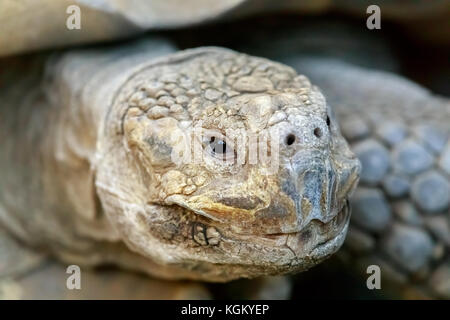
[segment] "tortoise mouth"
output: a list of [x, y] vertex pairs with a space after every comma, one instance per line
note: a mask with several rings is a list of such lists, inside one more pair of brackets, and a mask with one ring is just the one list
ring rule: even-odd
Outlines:
[[326, 222], [317, 219], [313, 219], [300, 231], [262, 234], [241, 233], [234, 230], [228, 224], [212, 219], [205, 215], [180, 204], [174, 204], [175, 206], [180, 207], [192, 214], [197, 223], [203, 224], [205, 228], [214, 227], [219, 232], [222, 237], [246, 242], [261, 241], [274, 247], [288, 247], [295, 257], [300, 258], [307, 256], [316, 259], [320, 259], [324, 256], [334, 253], [344, 241], [351, 214], [351, 209], [348, 199], [344, 199], [341, 203], [340, 209], [335, 209], [336, 214], [334, 214], [332, 219]]
[[337, 251], [342, 244], [346, 236], [351, 214], [351, 208], [348, 200], [346, 199], [342, 207], [330, 221], [325, 222], [315, 219], [311, 220], [302, 230], [294, 232], [262, 235], [262, 238], [270, 239], [275, 241], [284, 239], [284, 245], [286, 246], [299, 258], [304, 255], [307, 255], [314, 259], [321, 259], [326, 257]]
[[[163, 207], [163, 212], [167, 215], [163, 221], [172, 221], [178, 219], [179, 227], [172, 230], [163, 224], [156, 224], [146, 215], [141, 216], [146, 227], [150, 226], [150, 236], [160, 243], [169, 244], [166, 249], [158, 253], [157, 257], [163, 261], [168, 257], [172, 257], [175, 252], [179, 257], [177, 261], [170, 260], [170, 264], [179, 264], [184, 268], [187, 264], [204, 271], [195, 275], [195, 278], [210, 281], [226, 281], [244, 277], [254, 277], [262, 275], [270, 275], [290, 274], [304, 271], [321, 262], [336, 252], [345, 240], [351, 212], [346, 200], [332, 220], [325, 223], [318, 220], [312, 220], [301, 230], [297, 232], [272, 234], [242, 234], [236, 233], [227, 225], [208, 218], [184, 207], [174, 204], [169, 206], [153, 205]], [[147, 256], [152, 257], [156, 256], [154, 251], [147, 251], [149, 246], [144, 246], [140, 252]], [[169, 239], [166, 234], [168, 230], [175, 232]]]
[[321, 234], [329, 233], [341, 228], [345, 219], [348, 214], [348, 202], [347, 198], [337, 200], [337, 204], [324, 214], [319, 216], [309, 217], [302, 217], [302, 214], [294, 207], [289, 203], [281, 202], [273, 200], [263, 208], [252, 208], [252, 210], [236, 206], [228, 206], [218, 202], [210, 201], [208, 197], [205, 197], [206, 201], [202, 198], [198, 201], [192, 201], [181, 196], [175, 195], [165, 199], [165, 205], [174, 205], [182, 208], [190, 212], [195, 215], [197, 219], [204, 220], [205, 224], [214, 226], [225, 230], [236, 236], [255, 236], [263, 238], [272, 239], [280, 236], [300, 234], [312, 227]]
[[313, 255], [319, 251], [331, 246], [337, 241], [345, 237], [347, 228], [349, 224], [351, 213], [351, 208], [348, 199], [346, 199], [343, 207], [338, 213], [330, 222], [326, 223], [316, 220], [311, 221], [316, 224], [321, 225], [321, 228], [324, 233], [330, 236], [318, 243], [315, 247], [312, 252]]
[[[321, 234], [337, 234], [342, 231], [346, 224], [348, 224], [351, 212], [350, 208], [349, 200], [345, 199], [341, 207], [333, 217], [330, 221], [324, 222], [318, 219], [314, 219], [309, 222], [302, 230], [298, 231], [267, 234], [262, 235], [262, 237], [270, 238], [274, 238], [278, 236], [288, 235], [293, 236], [298, 236], [303, 234], [307, 232], [311, 232], [311, 228], [313, 228]], [[318, 244], [319, 245], [325, 242], [323, 242]]]

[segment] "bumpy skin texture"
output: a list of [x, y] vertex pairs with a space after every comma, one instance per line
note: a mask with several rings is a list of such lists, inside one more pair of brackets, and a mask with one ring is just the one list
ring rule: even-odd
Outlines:
[[402, 297], [431, 297], [450, 298], [450, 150], [450, 103], [448, 99], [432, 95], [425, 89], [400, 77], [385, 72], [373, 71], [329, 59], [303, 59], [291, 60], [291, 65], [309, 77], [320, 86], [336, 113], [344, 135], [362, 163], [361, 179], [357, 190], [352, 198], [353, 212], [349, 233], [340, 255], [349, 264], [367, 278], [366, 267], [374, 263], [381, 267], [383, 289], [388, 287]]
[[[238, 278], [290, 273], [306, 270], [336, 252], [345, 238], [349, 219], [348, 197], [356, 186], [360, 168], [359, 163], [340, 134], [336, 121], [319, 90], [288, 66], [218, 48], [200, 48], [153, 59], [172, 50], [168, 45], [157, 52], [144, 44], [116, 50], [75, 52], [52, 58], [47, 64], [45, 76], [16, 87], [27, 91], [26, 99], [10, 90], [4, 90], [6, 104], [1, 105], [1, 139], [8, 142], [2, 147], [1, 166], [5, 170], [0, 201], [0, 221], [17, 237], [29, 244], [47, 249], [65, 261], [93, 265], [111, 263], [144, 271], [160, 277], [226, 281]], [[234, 128], [257, 134], [265, 130], [279, 130], [279, 166], [275, 172], [269, 172], [267, 163], [228, 164], [211, 153], [207, 141], [202, 141], [203, 159], [197, 163], [176, 163], [171, 156], [179, 137], [200, 122], [210, 136], [234, 145], [224, 134], [225, 129]], [[294, 136], [294, 142], [286, 143], [288, 136]]]

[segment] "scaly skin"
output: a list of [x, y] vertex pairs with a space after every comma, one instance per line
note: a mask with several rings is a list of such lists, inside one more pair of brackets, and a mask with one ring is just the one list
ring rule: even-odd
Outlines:
[[[19, 239], [28, 244], [45, 249], [67, 262], [88, 265], [111, 263], [143, 271], [162, 278], [221, 281], [304, 271], [327, 258], [341, 246], [347, 230], [349, 214], [347, 199], [356, 186], [360, 168], [359, 163], [340, 134], [336, 121], [318, 88], [311, 85], [306, 77], [297, 75], [293, 69], [277, 63], [218, 48], [201, 48], [155, 58], [171, 51], [170, 47], [158, 52], [151, 46], [135, 45], [115, 50], [77, 51], [52, 58], [46, 63], [46, 74], [14, 87], [21, 91], [4, 90], [0, 111], [2, 150], [0, 161], [2, 172], [0, 203], [0, 222]], [[233, 137], [223, 136], [228, 128], [242, 129], [251, 134], [278, 130], [279, 165], [274, 172], [268, 163], [250, 163], [250, 151], [243, 165], [226, 163], [210, 141], [223, 141], [232, 151]], [[208, 139], [200, 142], [202, 158], [200, 162], [178, 163], [171, 155], [180, 147], [178, 138], [200, 123], [206, 130]], [[276, 150], [271, 143], [269, 151], [274, 155]]]
[[367, 279], [366, 268], [372, 264], [380, 265], [382, 274], [382, 288], [390, 287], [391, 291], [403, 297], [423, 297], [450, 298], [450, 212], [449, 208], [450, 184], [450, 103], [448, 99], [433, 95], [425, 89], [407, 80], [389, 73], [369, 70], [329, 59], [315, 59], [299, 58], [291, 61], [292, 66], [309, 77], [319, 85], [336, 112], [343, 133], [362, 162], [361, 181], [352, 201], [354, 211], [348, 237], [340, 254], [348, 264], [354, 267]]

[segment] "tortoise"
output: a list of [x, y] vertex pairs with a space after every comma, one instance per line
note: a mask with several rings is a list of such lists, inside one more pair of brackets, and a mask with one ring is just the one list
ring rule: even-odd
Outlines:
[[[233, 71], [248, 70], [247, 62], [267, 64], [277, 71], [270, 81], [273, 87], [260, 77], [254, 84], [244, 73], [231, 82], [244, 78], [244, 85], [254, 86], [241, 92], [244, 96], [279, 95], [274, 91], [311, 92], [322, 101], [322, 91], [330, 107], [319, 122], [320, 135], [335, 127], [333, 137], [341, 146], [336, 152], [344, 151], [355, 173], [347, 182], [354, 188], [359, 165], [343, 141], [338, 127], [362, 163], [360, 184], [351, 200], [353, 213], [346, 242], [337, 254], [347, 265], [354, 267], [366, 277], [366, 266], [373, 264], [381, 265], [384, 285], [388, 279], [403, 296], [450, 297], [448, 193], [449, 173], [449, 104], [446, 98], [434, 96], [416, 84], [388, 73], [376, 72], [326, 59], [288, 58], [284, 62], [311, 79], [320, 89], [286, 66], [219, 48], [204, 48], [178, 53], [168, 41], [151, 40], [140, 43], [90, 50], [74, 50], [58, 55], [36, 54], [30, 60], [19, 58], [19, 70], [12, 68], [10, 59], [4, 61], [0, 77], [2, 190], [0, 194], [1, 253], [0, 278], [28, 282], [30, 272], [42, 267], [43, 255], [25, 247], [34, 247], [39, 252], [48, 252], [65, 262], [82, 265], [117, 264], [125, 268], [143, 271], [164, 278], [187, 278], [211, 281], [227, 281], [235, 278], [298, 272], [319, 263], [338, 249], [346, 233], [348, 220], [341, 223], [335, 245], [311, 259], [306, 246], [302, 249], [309, 259], [281, 268], [273, 261], [251, 260], [248, 252], [242, 255], [248, 264], [234, 267], [235, 274], [226, 267], [215, 268], [229, 252], [218, 258], [210, 269], [190, 256], [178, 267], [160, 267], [161, 260], [154, 264], [133, 251], [146, 250], [135, 243], [139, 237], [128, 239], [129, 231], [124, 220], [112, 224], [105, 208], [114, 206], [108, 198], [107, 184], [117, 185], [110, 174], [103, 175], [105, 184], [98, 183], [97, 153], [91, 151], [103, 145], [97, 141], [100, 130], [97, 114], [90, 111], [104, 108], [112, 102], [126, 94], [121, 90], [134, 90], [125, 85], [140, 75], [138, 69], [147, 64], [152, 72], [159, 68], [168, 81], [161, 92], [155, 92], [151, 82], [128, 101], [121, 102], [129, 107], [130, 116], [155, 123], [174, 117], [179, 122], [188, 121], [193, 114], [199, 116], [191, 100], [170, 104], [182, 90], [189, 91], [166, 75], [197, 56], [215, 56], [220, 63], [228, 55], [247, 61]], [[250, 205], [258, 205], [251, 188], [239, 200], [223, 197], [220, 205], [230, 216], [219, 216], [216, 199], [207, 203], [217, 208], [209, 213], [198, 207], [198, 201], [185, 201], [203, 190], [209, 195], [223, 195], [221, 187], [229, 187], [233, 179], [224, 179], [218, 189], [197, 187], [194, 179], [209, 180], [205, 176], [184, 177], [177, 172], [161, 180], [175, 187], [172, 182], [182, 178], [182, 192], [186, 197], [165, 205], [177, 214], [175, 223], [151, 223], [139, 214], [137, 225], [148, 226], [147, 233], [162, 234], [157, 243], [169, 243], [180, 239], [196, 253], [220, 248], [223, 229], [208, 229], [207, 224], [225, 223], [226, 227], [259, 233], [269, 230], [269, 234], [263, 236], [265, 243], [273, 243], [283, 232], [276, 233], [290, 224], [277, 217], [265, 217], [253, 224], [244, 219]], [[119, 167], [128, 161], [128, 154], [150, 154], [144, 149], [148, 143], [158, 160], [150, 164], [169, 168], [167, 141], [147, 138], [142, 146], [142, 137], [128, 136], [123, 145], [127, 151], [122, 162], [114, 163]], [[210, 109], [215, 103], [223, 104], [224, 94], [215, 100], [219, 86], [201, 80], [204, 86], [188, 97], [205, 106], [206, 121], [217, 112]], [[290, 285], [284, 277], [263, 278], [263, 291], [274, 284], [284, 289]], [[0, 286], [9, 298], [21, 291], [16, 282], [7, 280]], [[193, 284], [182, 297], [207, 297], [205, 290]], [[312, 247], [322, 241], [306, 230], [301, 231], [303, 241]], [[142, 135], [141, 120], [117, 130]], [[297, 132], [292, 143], [288, 133], [280, 145], [287, 147], [307, 140]], [[178, 286], [172, 282], [163, 285], [170, 291], [162, 297], [180, 297]], [[141, 165], [126, 178], [146, 175]], [[300, 105], [310, 106], [308, 99], [300, 94]], [[163, 130], [157, 132], [173, 138], [173, 130]], [[347, 179], [341, 170], [328, 175]], [[176, 227], [181, 221], [188, 226], [180, 233]], [[326, 228], [318, 218], [310, 222]], [[194, 70], [204, 61], [199, 57], [199, 63], [193, 62]], [[209, 172], [223, 174], [218, 166]], [[333, 230], [327, 230], [324, 235], [333, 237]], [[56, 266], [52, 263], [47, 265], [53, 273]], [[232, 92], [228, 100], [239, 99]], [[284, 213], [273, 207], [270, 213]], [[118, 239], [125, 233], [125, 245]], [[44, 281], [51, 280], [44, 269]], [[346, 190], [345, 200], [353, 191]], [[152, 282], [149, 287], [163, 286]], [[273, 197], [282, 200], [283, 193]], [[159, 253], [167, 258], [169, 251]], [[133, 296], [127, 291], [122, 297]], [[313, 130], [308, 133], [317, 139]], [[269, 85], [262, 90], [258, 85]], [[210, 147], [208, 156], [214, 156]], [[254, 109], [246, 115], [253, 116]], [[288, 290], [281, 296], [288, 297]]]
[[[448, 223], [448, 159], [449, 155], [448, 126], [450, 111], [448, 100], [432, 96], [417, 85], [387, 73], [369, 71], [325, 59], [301, 59], [289, 63], [319, 83], [327, 97], [303, 75], [282, 64], [221, 48], [206, 47], [178, 52], [167, 41], [155, 39], [111, 48], [83, 49], [36, 57], [25, 73], [13, 72], [1, 89], [2, 185], [0, 215], [3, 228], [3, 276], [26, 272], [41, 260], [33, 252], [18, 256], [27, 251], [22, 244], [48, 252], [67, 263], [89, 266], [113, 263], [125, 268], [142, 271], [161, 278], [221, 281], [304, 271], [335, 253], [343, 242], [349, 222], [349, 207], [347, 202], [361, 174], [362, 185], [355, 192], [353, 222], [341, 255], [356, 254], [361, 265], [378, 262], [388, 277], [437, 296], [448, 297]], [[222, 133], [224, 129], [244, 124], [253, 129], [279, 125], [280, 169], [264, 175], [265, 164], [235, 166], [223, 158], [234, 142]], [[171, 151], [195, 120], [202, 121], [208, 132], [201, 144], [206, 162], [174, 164]], [[426, 155], [426, 165], [412, 161], [411, 153]], [[341, 135], [339, 125], [362, 163], [363, 169]]]
[[[221, 48], [199, 48], [154, 58], [169, 48], [153, 49], [154, 42], [117, 49], [77, 51], [50, 58], [45, 66], [45, 75], [28, 81], [31, 87], [15, 82], [15, 89], [29, 91], [27, 102], [19, 103], [14, 100], [14, 90], [4, 90], [1, 111], [2, 167], [9, 168], [2, 174], [1, 221], [22, 243], [44, 248], [64, 261], [84, 266], [111, 263], [141, 271], [163, 278], [220, 281], [297, 272], [308, 269], [334, 253], [344, 241], [349, 219], [348, 197], [357, 185], [360, 164], [340, 134], [334, 117], [319, 89], [287, 66]], [[278, 166], [271, 170], [273, 162], [251, 162], [252, 146], [262, 149], [264, 132], [270, 134], [270, 153], [277, 156]], [[179, 162], [174, 157], [180, 145], [186, 154], [195, 149], [196, 143], [179, 144], [180, 136], [199, 139], [202, 158]], [[249, 136], [238, 149], [238, 140], [225, 134], [227, 128]], [[241, 163], [237, 163], [235, 154], [249, 148]], [[200, 122], [204, 133], [199, 136], [191, 134]], [[251, 141], [252, 133], [259, 139], [253, 146]]]

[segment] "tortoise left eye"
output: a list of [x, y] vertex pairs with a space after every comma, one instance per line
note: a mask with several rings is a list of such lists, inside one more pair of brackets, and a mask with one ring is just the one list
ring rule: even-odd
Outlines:
[[210, 141], [210, 145], [211, 151], [215, 154], [219, 155], [224, 154], [227, 152], [227, 145], [225, 141], [220, 139], [216, 139], [215, 137], [211, 137]]
[[214, 157], [224, 161], [233, 159], [234, 157], [234, 150], [223, 138], [219, 138], [215, 136], [211, 136], [207, 141], [206, 146], [207, 150], [208, 150], [210, 155]]

